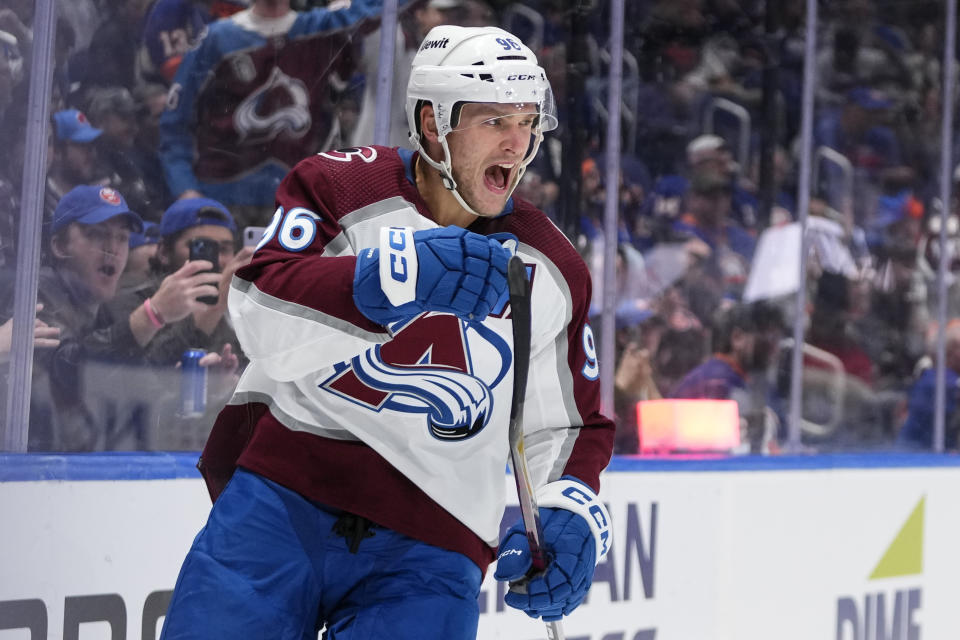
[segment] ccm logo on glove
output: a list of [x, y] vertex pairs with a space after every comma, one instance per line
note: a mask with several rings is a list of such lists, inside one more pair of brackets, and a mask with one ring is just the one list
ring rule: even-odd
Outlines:
[[511, 254], [497, 240], [453, 226], [415, 231], [405, 227], [389, 227], [380, 229], [379, 248], [363, 251], [358, 255], [354, 281], [353, 299], [361, 313], [374, 322], [383, 325], [406, 320], [427, 311], [453, 314], [469, 322], [482, 322], [506, 291], [506, 266]]
[[566, 509], [578, 514], [588, 522], [596, 544], [596, 564], [608, 553], [611, 532], [608, 513], [605, 507], [587, 486], [575, 480], [563, 479], [543, 486], [538, 492], [537, 499], [540, 507], [553, 507]]
[[384, 258], [379, 261], [381, 286], [390, 303], [396, 307], [416, 300], [416, 285], [418, 273], [418, 265], [412, 229], [404, 227], [385, 227], [380, 230], [380, 253]]
[[543, 545], [551, 561], [542, 574], [528, 575], [532, 562], [525, 530], [522, 521], [514, 525], [506, 534], [500, 545], [495, 579], [510, 582], [510, 588], [504, 599], [509, 606], [522, 610], [532, 617], [555, 622], [570, 613], [583, 601], [590, 587], [596, 565], [609, 550], [610, 540], [609, 516], [604, 506], [588, 486], [571, 477], [564, 477], [541, 488], [537, 494], [543, 533]]

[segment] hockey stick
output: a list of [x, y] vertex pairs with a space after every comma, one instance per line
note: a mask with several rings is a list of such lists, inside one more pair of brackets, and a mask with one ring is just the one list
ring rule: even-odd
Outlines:
[[[550, 561], [542, 545], [543, 537], [538, 505], [535, 498], [525, 454], [522, 416], [529, 366], [531, 342], [531, 329], [530, 320], [531, 312], [529, 283], [524, 262], [516, 255], [510, 259], [508, 266], [508, 282], [512, 324], [514, 369], [513, 391], [509, 425], [509, 438], [511, 465], [515, 479], [521, 513], [532, 558], [532, 566], [528, 576], [544, 571]], [[548, 640], [564, 640], [565, 636], [560, 621], [546, 622]]]

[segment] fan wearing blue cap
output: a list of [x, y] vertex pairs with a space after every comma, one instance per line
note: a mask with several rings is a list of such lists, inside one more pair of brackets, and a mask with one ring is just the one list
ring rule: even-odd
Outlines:
[[37, 317], [40, 322], [59, 331], [60, 344], [35, 353], [34, 378], [43, 384], [34, 384], [31, 399], [31, 421], [28, 447], [33, 450], [62, 451], [88, 450], [104, 446], [105, 427], [99, 421], [99, 408], [90, 399], [105, 388], [102, 377], [90, 373], [86, 366], [95, 360], [112, 359], [115, 354], [136, 351], [137, 345], [126, 317], [111, 314], [106, 304], [115, 297], [121, 274], [127, 262], [130, 235], [143, 229], [138, 215], [130, 210], [121, 194], [108, 187], [81, 185], [67, 192], [58, 202], [49, 225], [49, 263], [40, 270], [37, 297], [39, 303]]
[[108, 187], [82, 185], [73, 189], [61, 198], [54, 212], [51, 227], [51, 251], [57, 270], [72, 288], [75, 296], [81, 301], [97, 304], [113, 299], [128, 257], [130, 233], [142, 231], [142, 222], [137, 214], [131, 211], [120, 193]]
[[[130, 314], [135, 333], [148, 338], [141, 341], [150, 362], [160, 365], [172, 365], [177, 362], [185, 349], [193, 347], [223, 354], [224, 345], [235, 345], [236, 338], [226, 319], [226, 294], [233, 271], [250, 261], [252, 250], [236, 251], [236, 224], [229, 210], [220, 202], [206, 198], [186, 198], [174, 202], [164, 213], [157, 229], [158, 241], [147, 278], [137, 287], [118, 297], [112, 305], [116, 312]], [[190, 250], [191, 241], [202, 240], [216, 248], [216, 265], [201, 259], [191, 260]], [[234, 355], [223, 360], [235, 362], [239, 347], [231, 347], [226, 353]]]
[[78, 185], [93, 184], [97, 178], [101, 178], [95, 141], [102, 135], [102, 131], [92, 126], [83, 112], [73, 109], [56, 112], [52, 118], [52, 137], [53, 143], [50, 166], [48, 173], [48, 187], [58, 198]]
[[166, 274], [171, 273], [182, 267], [190, 258], [190, 243], [195, 239], [203, 238], [218, 247], [218, 270], [232, 260], [236, 254], [237, 226], [229, 210], [221, 203], [215, 200], [203, 197], [182, 199], [175, 202], [163, 214], [159, 227], [160, 241], [154, 268], [160, 272]]

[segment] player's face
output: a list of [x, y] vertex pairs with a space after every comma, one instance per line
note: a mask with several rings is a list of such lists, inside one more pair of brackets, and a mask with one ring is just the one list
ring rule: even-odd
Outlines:
[[64, 241], [55, 246], [55, 253], [90, 296], [93, 301], [102, 303], [110, 300], [114, 297], [121, 274], [125, 268], [128, 256], [130, 231], [128, 222], [123, 217], [116, 217], [100, 223], [91, 225], [72, 223], [66, 230], [66, 236]]
[[489, 103], [467, 103], [462, 108], [459, 121], [447, 138], [450, 151], [453, 175], [457, 183], [459, 192], [466, 202], [480, 215], [493, 217], [501, 213], [506, 203], [510, 190], [531, 143], [531, 136], [536, 120], [536, 106], [529, 104], [520, 105]]

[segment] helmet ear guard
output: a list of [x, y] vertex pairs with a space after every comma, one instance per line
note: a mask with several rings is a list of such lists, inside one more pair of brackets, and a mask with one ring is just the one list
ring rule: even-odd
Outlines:
[[[529, 163], [536, 154], [544, 133], [557, 127], [556, 109], [551, 87], [533, 52], [510, 33], [495, 27], [469, 28], [445, 25], [433, 28], [427, 35], [414, 59], [407, 90], [406, 109], [411, 143], [425, 161], [440, 172], [445, 185], [467, 211], [479, 216], [463, 199], [457, 190], [446, 135], [454, 131], [463, 104], [469, 102], [536, 105], [537, 114], [529, 147], [507, 192], [509, 198]], [[433, 106], [438, 137], [444, 156], [440, 161], [430, 157], [423, 145], [420, 124], [422, 107], [427, 101]]]

